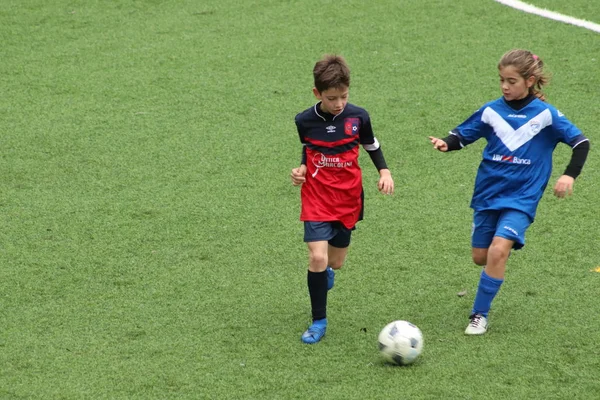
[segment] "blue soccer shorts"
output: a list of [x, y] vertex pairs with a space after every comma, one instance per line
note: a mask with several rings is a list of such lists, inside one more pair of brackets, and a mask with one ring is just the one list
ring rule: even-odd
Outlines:
[[513, 249], [521, 249], [525, 244], [525, 232], [533, 221], [528, 215], [520, 211], [511, 209], [506, 209], [502, 210], [494, 210], [474, 211], [472, 234], [472, 248], [489, 248], [494, 236], [498, 236], [510, 240], [514, 241]]
[[351, 239], [351, 235], [354, 228], [349, 229], [339, 222], [322, 222], [304, 221], [304, 242], [328, 241], [329, 245], [338, 248], [345, 248], [349, 246]]

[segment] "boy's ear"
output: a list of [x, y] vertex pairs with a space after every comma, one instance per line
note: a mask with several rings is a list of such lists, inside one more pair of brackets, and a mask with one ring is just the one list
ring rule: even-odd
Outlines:
[[526, 80], [526, 84], [527, 88], [531, 88], [535, 84], [536, 78], [534, 75], [532, 75]]
[[312, 90], [313, 92], [313, 93], [317, 99], [321, 99], [321, 95], [317, 88], [315, 87], [314, 86]]

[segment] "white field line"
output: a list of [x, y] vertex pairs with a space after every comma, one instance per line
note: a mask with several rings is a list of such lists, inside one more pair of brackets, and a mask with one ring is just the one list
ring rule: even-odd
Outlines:
[[494, 1], [519, 10], [546, 18], [577, 26], [600, 33], [600, 25], [595, 23], [567, 16], [559, 13], [536, 7], [518, 0], [494, 0]]

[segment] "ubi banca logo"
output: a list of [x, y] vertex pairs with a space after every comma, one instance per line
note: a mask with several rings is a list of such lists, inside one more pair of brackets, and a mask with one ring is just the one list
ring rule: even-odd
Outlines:
[[492, 157], [492, 161], [504, 162], [516, 164], [523, 164], [527, 165], [531, 164], [531, 159], [525, 159], [519, 158], [515, 156], [508, 156], [496, 154], [495, 153]]

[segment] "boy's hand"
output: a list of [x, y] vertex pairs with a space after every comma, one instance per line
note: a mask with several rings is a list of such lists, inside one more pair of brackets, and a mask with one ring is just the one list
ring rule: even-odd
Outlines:
[[389, 169], [383, 169], [379, 171], [380, 175], [380, 178], [378, 182], [378, 188], [381, 193], [391, 195], [394, 191], [394, 183]]
[[448, 146], [446, 142], [444, 140], [430, 136], [429, 137], [430, 142], [433, 144], [434, 149], [438, 150], [442, 152], [446, 152], [448, 150]]
[[305, 176], [307, 171], [307, 169], [306, 165], [302, 164], [300, 167], [292, 169], [291, 173], [291, 177], [292, 183], [294, 186], [298, 186], [305, 182], [306, 180]]
[[562, 175], [557, 181], [554, 188], [554, 194], [556, 197], [563, 198], [566, 196], [571, 195], [573, 191], [574, 178], [570, 176], [566, 175]]

